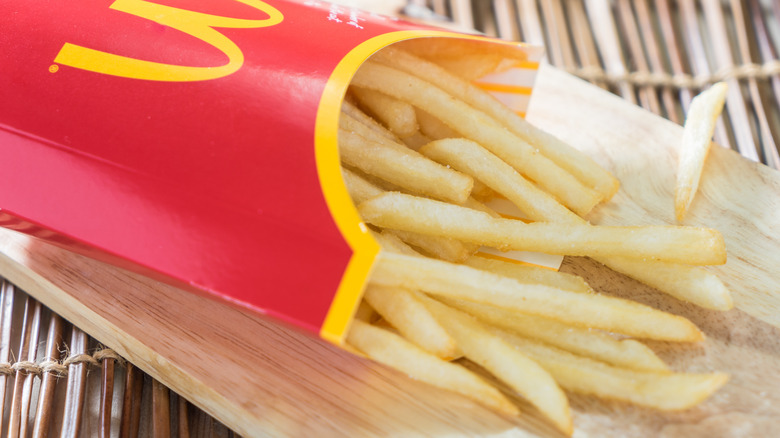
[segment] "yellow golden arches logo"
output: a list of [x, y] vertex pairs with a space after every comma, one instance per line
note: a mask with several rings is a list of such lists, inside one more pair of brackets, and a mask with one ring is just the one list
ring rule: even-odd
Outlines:
[[213, 28], [258, 28], [274, 26], [284, 19], [279, 11], [266, 3], [256, 0], [235, 0], [268, 14], [268, 19], [254, 20], [226, 17], [196, 12], [149, 2], [142, 0], [116, 0], [109, 8], [134, 15], [176, 29], [207, 43], [224, 53], [228, 58], [228, 64], [211, 67], [199, 67], [176, 65], [141, 60], [100, 51], [69, 43], [65, 43], [53, 61], [58, 64], [99, 73], [129, 78], [162, 81], [179, 82], [208, 80], [227, 76], [240, 69], [244, 61], [243, 53], [235, 43]]

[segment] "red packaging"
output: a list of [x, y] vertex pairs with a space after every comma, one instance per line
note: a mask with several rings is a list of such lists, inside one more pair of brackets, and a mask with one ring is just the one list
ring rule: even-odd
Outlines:
[[[336, 139], [339, 108], [350, 77], [367, 57], [384, 46], [413, 37], [481, 38], [443, 32], [318, 1], [203, 0], [199, 1], [168, 0], [155, 2], [141, 0], [17, 1], [0, 5], [0, 156], [5, 165], [0, 187], [0, 224], [80, 253], [149, 275], [174, 285], [277, 317], [340, 343], [379, 248], [359, 219], [341, 179]], [[528, 57], [516, 88], [531, 87], [540, 51], [512, 44]], [[492, 88], [512, 97], [512, 85]], [[530, 91], [523, 91], [519, 109], [526, 103]]]

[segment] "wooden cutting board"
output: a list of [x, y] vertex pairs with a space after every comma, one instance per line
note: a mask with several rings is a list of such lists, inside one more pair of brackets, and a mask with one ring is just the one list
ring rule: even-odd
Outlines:
[[[463, 398], [427, 386], [293, 329], [90, 259], [78, 256], [7, 230], [0, 230], [0, 274], [235, 430], [246, 436], [557, 436], [530, 408], [521, 418], [503, 418]], [[566, 258], [562, 270], [583, 275], [598, 291], [627, 297], [688, 317], [703, 329], [708, 339], [697, 345], [650, 344], [676, 370], [700, 371], [717, 370], [731, 373], [730, 383], [703, 404], [686, 412], [665, 414], [624, 404], [571, 395], [577, 437], [780, 436], [780, 281], [773, 268], [780, 265], [780, 173], [750, 162], [730, 151], [716, 147], [709, 157], [701, 188], [686, 223], [718, 228], [725, 236], [729, 252], [728, 264], [713, 269], [732, 290], [738, 309], [723, 313], [702, 310], [667, 297], [584, 258]], [[604, 224], [673, 223], [673, 190], [676, 154], [681, 128], [551, 67], [542, 67], [528, 118], [587, 152], [619, 177], [623, 187], [615, 199], [592, 213], [589, 220]]]

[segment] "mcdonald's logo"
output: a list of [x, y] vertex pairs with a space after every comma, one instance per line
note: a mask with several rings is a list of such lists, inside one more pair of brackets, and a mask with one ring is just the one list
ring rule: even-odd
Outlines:
[[[178, 30], [209, 44], [224, 53], [228, 59], [227, 64], [215, 66], [185, 66], [142, 60], [96, 50], [66, 42], [55, 57], [54, 63], [88, 71], [122, 77], [158, 81], [180, 82], [209, 80], [227, 76], [239, 70], [244, 62], [244, 56], [240, 48], [232, 41], [216, 29], [221, 28], [260, 28], [274, 26], [283, 20], [282, 14], [275, 8], [259, 0], [235, 0], [265, 13], [268, 17], [264, 19], [247, 19], [227, 17], [191, 11], [141, 0], [116, 0], [109, 8], [141, 17]], [[56, 71], [56, 67], [49, 70]]]

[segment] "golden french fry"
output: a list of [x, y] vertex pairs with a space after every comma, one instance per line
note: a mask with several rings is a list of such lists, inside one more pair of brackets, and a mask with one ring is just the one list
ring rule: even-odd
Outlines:
[[491, 189], [487, 186], [481, 182], [475, 179], [474, 184], [472, 191], [472, 197], [482, 202], [486, 202], [497, 196], [496, 192]]
[[419, 131], [417, 131], [409, 136], [403, 138], [402, 140], [405, 145], [411, 149], [416, 150], [420, 150], [418, 149], [432, 140]]
[[363, 171], [388, 181], [414, 193], [420, 194], [461, 204], [469, 197], [473, 182], [471, 177], [440, 165], [410, 149], [402, 150], [369, 140], [352, 132], [339, 129], [339, 149], [342, 161]]
[[697, 191], [706, 158], [709, 152], [716, 123], [724, 105], [728, 86], [726, 82], [719, 82], [697, 96], [693, 99], [685, 121], [682, 142], [679, 152], [677, 178], [675, 190], [675, 211], [677, 220], [682, 221]]
[[518, 312], [509, 312], [503, 309], [483, 304], [447, 298], [440, 298], [444, 303], [477, 317], [486, 324], [512, 331], [524, 337], [542, 342], [582, 356], [589, 357], [616, 366], [638, 370], [661, 372], [668, 372], [668, 367], [649, 347], [635, 340], [628, 339], [618, 340], [605, 332], [577, 327], [552, 319]]
[[416, 112], [417, 118], [421, 132], [433, 140], [448, 138], [458, 138], [462, 136], [434, 116], [419, 108], [416, 108]]
[[[364, 125], [378, 134], [384, 137], [397, 142], [398, 138], [389, 130], [372, 118], [366, 114], [356, 106], [345, 99], [342, 104], [342, 117], [345, 114], [356, 121]], [[340, 126], [342, 126], [342, 120], [340, 117]]]
[[372, 359], [403, 372], [413, 378], [443, 389], [458, 393], [506, 415], [518, 415], [518, 409], [495, 388], [473, 373], [460, 366], [440, 359], [426, 352], [399, 336], [377, 327], [372, 326], [361, 321], [353, 321], [347, 336], [347, 343], [365, 354]]
[[465, 207], [470, 208], [474, 210], [480, 211], [490, 215], [492, 217], [500, 219], [501, 215], [491, 208], [481, 202], [477, 200], [473, 197], [471, 197], [462, 205]]
[[[398, 138], [388, 131], [388, 135], [366, 123], [346, 112], [341, 112], [339, 119], [339, 128], [355, 133], [370, 140], [390, 146], [396, 145], [399, 147], [403, 147]], [[375, 125], [382, 129], [386, 129], [380, 125]]]
[[580, 218], [561, 204], [551, 196], [526, 179], [512, 167], [480, 145], [467, 139], [459, 138], [449, 138], [431, 142], [420, 149], [420, 153], [442, 164], [450, 166], [480, 181], [496, 192], [502, 195], [512, 202], [531, 219], [542, 221], [549, 217], [557, 217], [564, 218], [570, 215], [572, 223]]
[[474, 54], [455, 58], [439, 56], [427, 58], [428, 60], [437, 64], [454, 75], [466, 81], [474, 81], [490, 74], [500, 73], [515, 67], [520, 63], [516, 60], [503, 58], [499, 55], [483, 54]]
[[[526, 56], [508, 46], [492, 46], [488, 47], [482, 42], [470, 40], [415, 39], [411, 39], [398, 44], [406, 50], [420, 57], [437, 60], [452, 59], [452, 60], [463, 59], [467, 62], [482, 59], [481, 63], [491, 65], [494, 70], [505, 60], [512, 65], [526, 61]], [[486, 73], [493, 71], [489, 69]]]
[[703, 340], [703, 333], [687, 319], [628, 300], [596, 294], [587, 294], [556, 289], [548, 286], [523, 284], [513, 279], [466, 266], [437, 260], [387, 252], [381, 252], [369, 282], [380, 285], [402, 287], [426, 292], [431, 294], [487, 304], [511, 310], [548, 317], [581, 327], [595, 328], [639, 338], [689, 342]]
[[363, 299], [360, 303], [357, 309], [353, 318], [370, 324], [373, 320], [376, 313], [372, 307], [367, 303]]
[[657, 260], [693, 264], [725, 264], [725, 244], [721, 234], [712, 229], [674, 226], [616, 227], [541, 222], [527, 223], [517, 220], [494, 218], [485, 213], [460, 206], [395, 192], [389, 192], [360, 203], [357, 209], [364, 220], [376, 226], [452, 238], [481, 245], [491, 246], [504, 250], [534, 251], [551, 254], [586, 256], [620, 256], [643, 260]]
[[483, 270], [507, 277], [513, 278], [523, 283], [536, 284], [540, 284], [560, 289], [583, 293], [594, 293], [593, 289], [588, 285], [582, 277], [545, 268], [536, 266], [522, 265], [515, 261], [501, 260], [492, 255], [483, 253], [478, 253], [463, 262], [464, 265]]
[[562, 387], [572, 392], [594, 395], [605, 398], [626, 401], [639, 405], [665, 411], [677, 411], [690, 408], [701, 402], [723, 386], [728, 380], [728, 375], [723, 373], [660, 373], [649, 371], [639, 371], [615, 367], [544, 345], [504, 332], [495, 332], [536, 360], [553, 375]]
[[342, 169], [346, 169], [352, 172], [359, 177], [385, 192], [390, 191], [405, 192], [405, 190], [398, 186], [376, 176], [365, 172], [355, 167], [350, 166], [342, 161]]
[[368, 60], [360, 68], [353, 78], [351, 85], [376, 90], [408, 102], [436, 116], [451, 128], [465, 136], [481, 144], [552, 194], [568, 207], [582, 215], [590, 211], [601, 199], [601, 195], [594, 190], [587, 187], [570, 174], [542, 155], [537, 153], [536, 149], [500, 125], [487, 115], [456, 99], [433, 85], [407, 73]]
[[418, 131], [418, 126], [414, 106], [377, 91], [357, 88], [350, 90], [361, 105], [377, 118], [385, 126], [396, 135], [402, 138], [411, 135]]
[[[419, 248], [427, 253], [447, 261], [460, 262], [466, 259], [478, 249], [475, 245], [464, 243], [454, 239], [398, 230], [388, 230], [387, 232], [409, 244]], [[348, 191], [355, 204], [364, 201], [384, 193], [384, 191], [350, 170], [342, 168], [342, 174]], [[470, 197], [466, 204], [474, 205], [475, 201], [469, 202]]]
[[419, 294], [405, 289], [373, 285], [369, 285], [364, 292], [364, 300], [407, 339], [429, 353], [446, 360], [453, 358], [457, 355], [457, 346], [455, 342], [417, 297]]
[[[415, 245], [423, 251], [431, 254], [440, 253], [440, 259], [447, 261], [451, 261], [458, 262], [467, 257], [472, 252], [470, 248], [466, 248], [461, 245], [453, 244], [447, 239], [443, 239], [432, 236], [419, 235], [415, 233], [401, 232], [394, 230], [388, 230], [384, 229], [379, 233], [374, 233], [373, 235], [384, 249], [402, 254], [416, 256], [422, 256], [422, 254], [411, 247], [410, 245]], [[408, 238], [408, 242], [401, 237]]]
[[412, 256], [421, 256], [421, 254], [416, 251], [407, 244], [402, 241], [398, 236], [386, 230], [382, 230], [381, 232], [372, 232], [372, 234], [384, 250]]
[[560, 430], [568, 435], [572, 434], [573, 428], [568, 399], [553, 378], [535, 362], [493, 334], [474, 318], [424, 295], [421, 300], [455, 339], [464, 356], [483, 367], [522, 395], [553, 423]]
[[385, 191], [348, 169], [342, 167], [342, 175], [348, 192], [354, 203], [357, 204], [364, 201], [384, 193]]
[[601, 193], [604, 200], [610, 199], [618, 190], [620, 182], [585, 154], [546, 132], [532, 125], [484, 91], [440, 67], [417, 57], [399, 48], [391, 47], [371, 58], [375, 61], [398, 69], [427, 81], [434, 83], [446, 92], [492, 117], [557, 164], [589, 187]]
[[435, 236], [401, 230], [387, 230], [388, 232], [397, 236], [407, 244], [420, 249], [425, 253], [443, 260], [454, 262], [461, 262], [465, 260], [475, 252], [478, 248], [476, 245], [464, 243], [458, 240], [447, 237]]
[[734, 305], [730, 292], [718, 277], [702, 268], [677, 264], [660, 262], [647, 262], [615, 257], [599, 258], [597, 260], [614, 270], [664, 292], [681, 300], [692, 303], [707, 309], [726, 311], [732, 309]]

